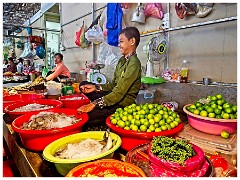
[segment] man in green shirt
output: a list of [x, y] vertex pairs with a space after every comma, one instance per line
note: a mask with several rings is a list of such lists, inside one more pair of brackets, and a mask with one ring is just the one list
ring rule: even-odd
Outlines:
[[120, 107], [124, 107], [130, 105], [134, 103], [141, 86], [141, 63], [138, 58], [136, 53], [136, 49], [139, 44], [140, 40], [140, 34], [137, 28], [133, 27], [127, 27], [121, 31], [119, 37], [119, 45], [118, 45], [123, 56], [119, 60], [115, 70], [114, 75], [112, 82], [102, 85], [96, 85], [92, 83], [86, 82], [81, 82], [79, 88], [92, 102], [77, 109], [79, 114], [84, 112], [88, 113], [89, 117], [88, 125], [98, 126], [101, 125], [105, 125], [105, 121], [108, 116], [114, 113], [116, 109]]

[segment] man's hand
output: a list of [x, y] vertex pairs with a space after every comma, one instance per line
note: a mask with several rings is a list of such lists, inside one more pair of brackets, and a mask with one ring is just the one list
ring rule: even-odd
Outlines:
[[80, 87], [81, 92], [86, 93], [86, 94], [89, 93], [93, 92], [97, 90], [95, 86], [96, 85], [90, 84], [86, 84], [81, 86]]
[[91, 104], [84, 105], [77, 109], [77, 110], [79, 114], [86, 113], [90, 112], [91, 111], [95, 108], [95, 105], [93, 103], [89, 103]]

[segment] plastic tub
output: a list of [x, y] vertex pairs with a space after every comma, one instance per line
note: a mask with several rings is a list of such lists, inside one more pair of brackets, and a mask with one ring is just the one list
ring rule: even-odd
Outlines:
[[122, 144], [121, 146], [124, 150], [128, 151], [137, 146], [141, 144], [147, 143], [151, 141], [154, 136], [172, 136], [183, 129], [183, 123], [181, 123], [176, 127], [170, 130], [163, 131], [159, 132], [140, 132], [129, 130], [127, 130], [117, 127], [110, 122], [110, 116], [109, 116], [106, 121], [107, 126], [114, 132], [120, 136], [122, 140]]
[[42, 94], [14, 94], [16, 95], [11, 95], [3, 97], [3, 109], [4, 111], [5, 107], [11, 104], [13, 104], [17, 102], [21, 102], [31, 100], [39, 99], [43, 99], [46, 97]]
[[112, 139], [115, 143], [112, 148], [105, 152], [91, 157], [80, 159], [62, 159], [54, 156], [55, 152], [61, 148], [62, 147], [66, 146], [67, 143], [73, 143], [78, 142], [87, 138], [90, 138], [98, 140], [102, 140], [105, 132], [103, 131], [91, 131], [87, 132], [84, 132], [67, 136], [62, 138], [55, 141], [50, 144], [44, 149], [43, 154], [44, 159], [53, 163], [54, 163], [56, 168], [58, 172], [64, 176], [72, 169], [82, 163], [94, 160], [105, 158], [112, 158], [115, 151], [120, 147], [121, 143], [122, 142], [120, 137], [116, 134], [111, 132], [110, 135]]
[[223, 130], [224, 130], [230, 133], [230, 134], [234, 134], [237, 130], [237, 119], [218, 119], [214, 118], [204, 117], [197, 115], [194, 114], [190, 112], [186, 109], [187, 106], [191, 106], [190, 105], [186, 105], [183, 107], [183, 111], [187, 114], [189, 124], [194, 128], [202, 132], [210, 134], [219, 135], [220, 135]]
[[59, 128], [47, 130], [24, 130], [19, 127], [25, 122], [29, 121], [29, 120], [31, 116], [40, 113], [38, 112], [32, 112], [17, 118], [12, 122], [12, 127], [15, 132], [19, 133], [19, 135], [24, 146], [29, 149], [35, 151], [43, 151], [46, 146], [52, 142], [62, 137], [72, 134], [81, 132], [82, 128], [82, 127], [88, 120], [88, 116], [86, 113], [80, 114], [78, 114], [76, 110], [70, 109], [57, 109], [53, 110], [49, 110], [45, 112], [63, 113], [67, 115], [74, 115], [77, 119], [81, 118], [83, 119], [79, 122], [70, 126]]
[[77, 109], [82, 106], [91, 102], [90, 101], [84, 94], [72, 94], [74, 95], [69, 95], [60, 97], [59, 100], [63, 103], [63, 107], [67, 108], [76, 109]]
[[145, 173], [138, 167], [130, 163], [124, 162], [118, 161], [120, 160], [108, 159], [102, 159], [104, 160], [99, 160], [92, 162], [82, 164], [72, 169], [66, 176], [67, 177], [146, 177]]
[[[14, 109], [17, 108], [30, 104], [34, 103], [46, 105], [53, 106], [55, 107], [49, 109], [47, 110], [56, 109], [62, 107], [62, 105], [63, 105], [61, 101], [49, 99], [38, 99], [36, 100], [32, 100], [21, 102], [19, 102], [9, 105], [5, 108], [5, 112], [9, 115], [12, 120], [16, 119], [16, 118], [25, 114], [29, 113], [31, 112], [13, 112]], [[39, 110], [38, 111], [34, 111], [34, 112], [47, 111], [45, 110]]]

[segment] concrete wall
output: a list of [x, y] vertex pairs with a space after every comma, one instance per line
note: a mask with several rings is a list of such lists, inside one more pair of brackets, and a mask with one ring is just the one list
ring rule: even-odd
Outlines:
[[[180, 67], [183, 59], [187, 59], [189, 61], [188, 65], [190, 69], [189, 74], [189, 80], [201, 81], [203, 77], [210, 77], [213, 81], [220, 82], [237, 83], [237, 21], [228, 22], [182, 30], [174, 31], [169, 32], [170, 41], [169, 48], [169, 64], [168, 68], [176, 68]], [[92, 23], [92, 14], [84, 17], [63, 27], [62, 38], [63, 45], [67, 48], [62, 52], [64, 55], [65, 62], [72, 72], [79, 73], [80, 69], [85, 67], [85, 61], [92, 62], [93, 58], [92, 46], [86, 49], [78, 48], [75, 44], [75, 32], [78, 31], [84, 21], [87, 27]], [[183, 19], [179, 19], [176, 14], [174, 6], [174, 3], [170, 3], [170, 21], [171, 27], [175, 27], [228, 17], [237, 16], [237, 3], [215, 3], [212, 11], [206, 18], [198, 18], [193, 15], [189, 15]], [[62, 10], [61, 15], [62, 25], [89, 12], [92, 10], [92, 3], [62, 3]], [[146, 19], [146, 24], [141, 24], [130, 22], [131, 15], [137, 4], [134, 3], [131, 10], [125, 17], [128, 26], [136, 26], [141, 32], [156, 29], [162, 24], [162, 20], [150, 17]], [[146, 54], [143, 53], [143, 47], [149, 40], [150, 36], [141, 37], [141, 41], [137, 51], [138, 55], [142, 62], [143, 70], [146, 65]], [[154, 66], [154, 74], [158, 76], [163, 68], [163, 62]], [[96, 3], [96, 8], [104, 6], [106, 4], [100, 3]], [[96, 49], [95, 55], [97, 59], [99, 45], [95, 45]], [[162, 3], [164, 12], [167, 12], [166, 7], [166, 3]], [[106, 19], [105, 10], [102, 16], [103, 20]], [[96, 17], [101, 11], [96, 11]]]

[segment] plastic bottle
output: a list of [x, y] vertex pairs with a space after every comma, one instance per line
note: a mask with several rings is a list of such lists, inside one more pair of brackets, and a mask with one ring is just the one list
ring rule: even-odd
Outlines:
[[180, 82], [183, 83], [187, 83], [188, 81], [188, 73], [189, 69], [187, 67], [187, 60], [183, 60], [183, 61], [180, 74], [181, 77]]

